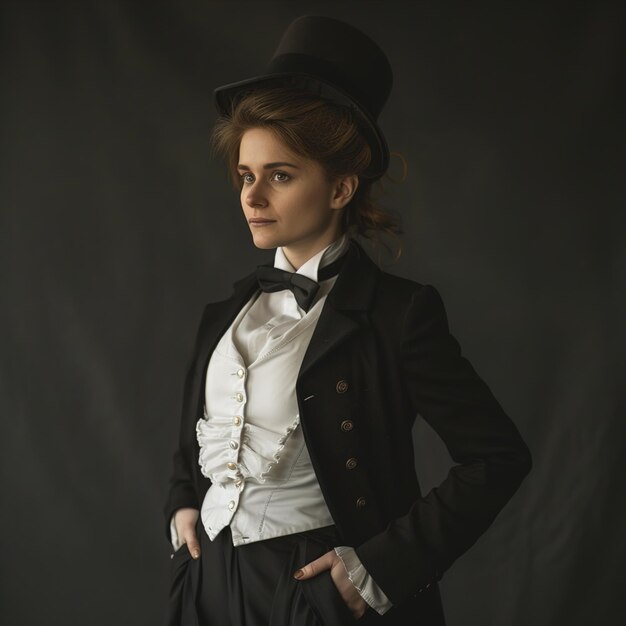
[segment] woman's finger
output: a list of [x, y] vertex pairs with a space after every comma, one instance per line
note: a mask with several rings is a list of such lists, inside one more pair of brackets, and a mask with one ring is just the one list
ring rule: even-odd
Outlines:
[[330, 551], [301, 568], [294, 573], [294, 579], [303, 580], [311, 578], [323, 571], [331, 568], [337, 557], [335, 551]]
[[195, 530], [196, 525], [199, 515], [199, 510], [191, 508], [181, 508], [176, 511], [174, 519], [176, 530], [179, 538], [181, 538], [183, 543], [186, 543], [192, 558], [198, 559], [200, 555], [200, 545]]
[[331, 550], [317, 559], [302, 567], [294, 573], [294, 577], [299, 580], [303, 580], [311, 578], [326, 570], [330, 570], [331, 577], [340, 595], [356, 619], [360, 618], [365, 612], [367, 604], [349, 579], [345, 566], [334, 550]]
[[187, 543], [188, 549], [193, 559], [198, 559], [200, 556], [200, 547], [198, 539], [196, 534], [193, 529], [188, 529], [183, 536], [185, 542]]

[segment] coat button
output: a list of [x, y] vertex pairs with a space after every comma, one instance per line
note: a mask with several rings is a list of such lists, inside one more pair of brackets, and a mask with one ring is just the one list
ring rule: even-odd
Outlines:
[[228, 504], [228, 506], [229, 510], [233, 510], [235, 507], [235, 503], [234, 501], [230, 501]]
[[243, 378], [245, 373], [243, 369], [238, 369], [237, 371], [237, 375], [239, 378]]
[[237, 401], [238, 402], [243, 402], [244, 398], [243, 394], [241, 393], [237, 393], [235, 396], [235, 398]]
[[346, 380], [342, 379], [338, 381], [336, 385], [336, 389], [337, 393], [344, 393], [346, 392], [348, 388], [348, 384]]
[[367, 502], [365, 498], [363, 497], [359, 497], [356, 501], [356, 507], [358, 508], [364, 508]]
[[354, 427], [353, 421], [349, 420], [343, 420], [341, 423], [340, 427], [343, 432], [347, 432], [351, 431]]
[[239, 416], [235, 416], [233, 419], [233, 423], [235, 426], [239, 426], [241, 423], [241, 419], [243, 419]]
[[231, 440], [229, 443], [230, 448], [234, 450], [238, 448], [238, 442]]
[[237, 464], [232, 462], [228, 462], [230, 463], [227, 463], [227, 468], [231, 470], [236, 470], [237, 468]]
[[346, 468], [346, 469], [350, 470], [355, 469], [358, 463], [356, 458], [352, 457], [347, 460], [345, 464]]

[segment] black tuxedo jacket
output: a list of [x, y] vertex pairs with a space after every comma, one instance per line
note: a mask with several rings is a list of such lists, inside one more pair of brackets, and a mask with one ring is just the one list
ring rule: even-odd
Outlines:
[[[450, 564], [476, 541], [511, 497], [531, 467], [531, 456], [517, 429], [461, 351], [457, 340], [450, 334], [443, 304], [436, 288], [380, 271], [356, 240], [351, 240], [345, 262], [325, 303], [299, 372], [296, 389], [303, 433], [323, 495], [345, 545], [354, 546], [362, 563], [395, 606], [417, 606], [428, 597], [438, 596], [436, 583]], [[211, 482], [200, 474], [195, 424], [203, 414], [204, 380], [210, 354], [238, 312], [258, 289], [254, 272], [235, 283], [233, 295], [225, 301], [208, 304], [203, 313], [185, 385], [179, 445], [174, 455], [174, 467], [165, 512], [167, 529], [172, 514], [179, 507], [199, 508]], [[439, 487], [422, 496], [416, 475], [411, 432], [417, 412], [436, 430], [456, 464]]]

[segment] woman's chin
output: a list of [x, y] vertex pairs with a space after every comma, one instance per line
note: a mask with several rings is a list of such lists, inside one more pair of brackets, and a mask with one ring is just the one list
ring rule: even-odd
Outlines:
[[252, 233], [254, 234], [252, 236], [255, 247], [262, 249], [268, 249], [275, 248], [280, 245], [277, 241], [275, 237], [269, 237]]

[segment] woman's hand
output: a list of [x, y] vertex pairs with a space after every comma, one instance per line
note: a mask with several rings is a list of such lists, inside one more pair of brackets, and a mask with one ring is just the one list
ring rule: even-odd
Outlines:
[[299, 580], [303, 580], [311, 578], [326, 570], [330, 569], [330, 575], [342, 598], [355, 618], [358, 619], [363, 616], [368, 606], [350, 580], [345, 567], [342, 561], [335, 551], [331, 550], [317, 559], [311, 562], [295, 572], [294, 577]]
[[198, 509], [192, 508], [179, 508], [174, 515], [174, 522], [177, 534], [179, 539], [179, 543], [186, 543], [192, 558], [197, 559], [200, 557], [200, 545], [195, 530], [196, 525], [199, 515]]

